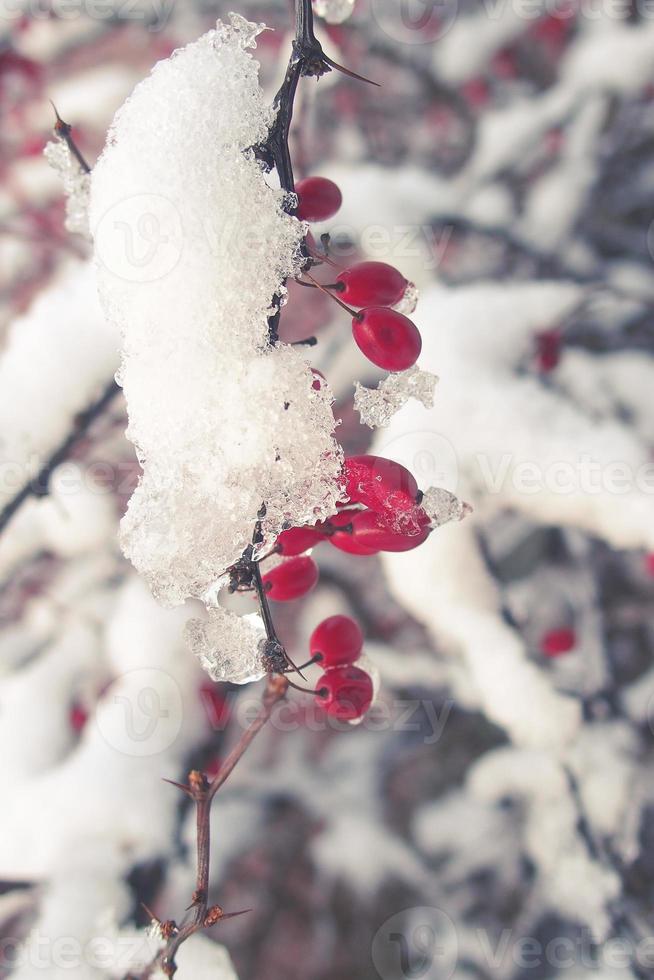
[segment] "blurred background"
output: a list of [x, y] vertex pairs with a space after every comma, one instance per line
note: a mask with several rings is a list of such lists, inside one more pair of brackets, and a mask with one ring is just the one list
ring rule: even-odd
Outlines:
[[[479, 0], [316, 0], [319, 36], [335, 60], [382, 84], [376, 89], [336, 73], [302, 83], [291, 146], [297, 177], [319, 172], [338, 181], [344, 207], [326, 227], [336, 262], [363, 257], [391, 262], [416, 284], [421, 294], [415, 317], [425, 339], [421, 367], [440, 376], [433, 410], [411, 400], [384, 429], [362, 425], [353, 403], [353, 381], [373, 387], [381, 378], [354, 347], [346, 319], [322, 294], [292, 286], [281, 324], [282, 339], [320, 338], [308, 355], [333, 387], [339, 439], [348, 454], [372, 449], [410, 465], [422, 487], [443, 485], [472, 503], [475, 512], [408, 555], [356, 558], [319, 546], [320, 586], [302, 602], [272, 609], [293, 660], [302, 661], [314, 624], [334, 611], [352, 614], [365, 628], [367, 653], [382, 677], [379, 701], [359, 728], [332, 724], [299, 693], [279, 712], [216, 799], [213, 816], [212, 898], [228, 911], [253, 910], [208, 931], [180, 966], [179, 977], [233, 978], [223, 943], [240, 980], [476, 980], [654, 977], [654, 672], [653, 655], [654, 561], [654, 367], [654, 8], [644, 0]], [[272, 99], [288, 59], [292, 5], [282, 0], [65, 0], [6, 0], [0, 4], [0, 543], [0, 976], [90, 978], [136, 976], [148, 914], [179, 918], [193, 889], [195, 827], [188, 803], [162, 777], [180, 781], [192, 766], [215, 771], [257, 703], [261, 686], [212, 685], [183, 645], [180, 632], [190, 612], [159, 608], [118, 549], [118, 524], [139, 474], [120, 395], [111, 389], [119, 345], [100, 313], [90, 266], [91, 245], [68, 216], [61, 178], [43, 154], [54, 123], [52, 100], [91, 167], [100, 154], [113, 114], [154, 63], [211, 28], [232, 9], [273, 29], [258, 37], [262, 82]], [[100, 937], [112, 952], [101, 962], [92, 944]], [[47, 463], [47, 480], [22, 486]]]

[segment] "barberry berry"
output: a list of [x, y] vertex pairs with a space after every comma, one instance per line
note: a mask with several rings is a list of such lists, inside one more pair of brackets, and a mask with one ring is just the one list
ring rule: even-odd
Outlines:
[[263, 576], [263, 584], [269, 598], [275, 601], [291, 601], [302, 597], [314, 588], [318, 580], [319, 574], [317, 565], [313, 559], [307, 556], [292, 557], [273, 568]]
[[342, 299], [356, 307], [381, 306], [392, 306], [400, 301], [408, 285], [407, 281], [397, 269], [386, 263], [374, 261], [366, 261], [346, 269], [337, 276], [338, 292]]
[[576, 645], [577, 641], [575, 631], [569, 627], [565, 627], [547, 631], [541, 638], [540, 643], [540, 647], [543, 654], [549, 658], [555, 658], [571, 651]]
[[375, 510], [382, 508], [397, 509], [406, 509], [407, 499], [413, 506], [419, 491], [417, 482], [409, 470], [401, 464], [383, 457], [370, 454], [348, 457], [343, 466], [344, 490], [351, 501], [361, 503]]
[[352, 325], [354, 339], [363, 354], [374, 364], [388, 371], [398, 372], [406, 370], [415, 364], [421, 352], [422, 344], [420, 333], [414, 323], [401, 313], [381, 306], [374, 306], [363, 310], [353, 318]]
[[[417, 526], [407, 526], [402, 532], [393, 530], [384, 519], [384, 515], [371, 510], [365, 510], [359, 512], [352, 520], [353, 529], [352, 536], [356, 543], [360, 546], [388, 552], [403, 552], [412, 550], [422, 544], [428, 537], [431, 530], [428, 515], [423, 511]], [[419, 513], [421, 508], [415, 508]]]
[[373, 698], [373, 683], [371, 677], [364, 671], [354, 666], [343, 666], [326, 671], [318, 682], [316, 692], [316, 701], [324, 708], [328, 715], [342, 721], [351, 721], [362, 717], [369, 708]]
[[298, 199], [297, 217], [302, 221], [317, 222], [327, 220], [336, 214], [342, 203], [342, 195], [340, 190], [334, 182], [324, 177], [314, 176], [301, 181], [295, 186]]
[[320, 530], [315, 527], [293, 527], [281, 532], [277, 539], [275, 549], [280, 554], [288, 557], [300, 555], [312, 548], [323, 539], [323, 535]]
[[332, 545], [339, 550], [355, 556], [368, 556], [376, 554], [378, 549], [365, 546], [356, 538], [353, 528], [353, 518], [362, 512], [355, 509], [342, 509], [323, 525], [327, 538]]
[[310, 652], [313, 657], [320, 657], [320, 664], [328, 669], [354, 663], [360, 655], [363, 645], [363, 635], [357, 623], [349, 617], [342, 615], [334, 615], [322, 621], [313, 632], [310, 639]]

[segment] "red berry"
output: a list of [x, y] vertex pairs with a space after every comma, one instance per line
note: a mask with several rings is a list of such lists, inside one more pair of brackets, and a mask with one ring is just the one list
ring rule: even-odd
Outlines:
[[397, 269], [390, 265], [382, 262], [370, 261], [357, 264], [338, 274], [337, 281], [343, 287], [338, 290], [340, 298], [356, 307], [377, 306], [392, 306], [400, 301], [407, 287], [407, 281]]
[[346, 553], [358, 556], [369, 556], [377, 553], [377, 549], [363, 545], [357, 539], [352, 530], [334, 531], [334, 528], [353, 526], [353, 518], [361, 512], [355, 509], [343, 509], [337, 514], [330, 518], [323, 526], [329, 541], [334, 547]]
[[554, 658], [569, 652], [576, 646], [576, 635], [573, 629], [565, 627], [548, 631], [541, 638], [540, 645], [542, 653], [547, 657]]
[[69, 723], [73, 731], [78, 735], [83, 730], [88, 720], [88, 711], [78, 702], [74, 702], [69, 709]]
[[383, 551], [394, 552], [410, 551], [422, 544], [430, 534], [429, 518], [422, 510], [421, 526], [408, 528], [403, 533], [390, 529], [381, 515], [370, 510], [358, 512], [352, 521], [353, 527], [353, 538], [361, 546]]
[[315, 368], [311, 368], [311, 372], [314, 377], [312, 385], [312, 389], [317, 390], [321, 390], [326, 381], [324, 374]]
[[311, 557], [304, 556], [299, 557], [293, 557], [276, 566], [263, 576], [263, 581], [268, 597], [275, 601], [291, 601], [299, 598], [313, 589], [318, 580], [318, 567]]
[[373, 696], [373, 684], [369, 675], [359, 668], [352, 666], [344, 666], [329, 670], [323, 674], [317, 685], [316, 701], [325, 708], [328, 715], [343, 721], [353, 720], [362, 717], [370, 706]]
[[276, 546], [276, 550], [281, 554], [285, 556], [296, 556], [302, 554], [324, 539], [320, 530], [314, 527], [292, 527], [282, 532], [277, 539]]
[[654, 552], [651, 552], [646, 555], [645, 560], [645, 568], [649, 576], [654, 577]]
[[317, 222], [327, 220], [337, 213], [342, 203], [342, 195], [340, 190], [334, 182], [326, 178], [317, 176], [307, 178], [299, 182], [296, 187], [296, 192], [299, 200], [297, 212], [297, 217], [302, 221]]
[[407, 503], [413, 505], [418, 494], [418, 484], [409, 470], [401, 464], [383, 457], [367, 454], [346, 458], [343, 469], [344, 489], [350, 500], [364, 504], [374, 510], [385, 508], [394, 510], [407, 508]]
[[390, 371], [404, 371], [415, 364], [421, 352], [422, 342], [420, 334], [414, 323], [404, 315], [387, 308], [379, 306], [365, 309], [353, 318], [352, 325], [354, 339], [363, 354], [377, 366]]
[[363, 635], [357, 623], [349, 617], [342, 615], [334, 615], [326, 619], [315, 628], [310, 639], [310, 652], [312, 656], [320, 654], [321, 662], [325, 668], [333, 668], [351, 664], [360, 656], [363, 644]]
[[560, 361], [562, 344], [562, 335], [560, 329], [552, 329], [539, 333], [536, 337], [536, 359], [539, 370], [544, 373], [549, 373], [557, 367]]

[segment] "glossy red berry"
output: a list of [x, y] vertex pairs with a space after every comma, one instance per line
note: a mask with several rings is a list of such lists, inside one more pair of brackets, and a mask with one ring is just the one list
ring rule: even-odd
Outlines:
[[542, 636], [540, 643], [541, 651], [546, 657], [555, 658], [571, 651], [576, 645], [577, 640], [575, 632], [573, 629], [565, 627], [548, 631]]
[[354, 720], [362, 717], [370, 706], [374, 693], [372, 680], [366, 672], [354, 666], [345, 666], [326, 671], [321, 677], [317, 684], [316, 700], [326, 711], [328, 715], [342, 721]]
[[326, 668], [334, 668], [354, 663], [360, 655], [363, 645], [363, 635], [357, 623], [349, 617], [342, 615], [335, 615], [329, 617], [319, 624], [313, 632], [310, 639], [310, 652], [312, 657], [320, 655], [320, 664]]
[[[355, 509], [344, 509], [332, 517], [323, 525], [328, 541], [339, 550], [355, 556], [368, 556], [376, 554], [379, 550], [362, 544], [353, 533], [353, 518], [361, 512]], [[345, 528], [340, 532], [338, 528]]]
[[423, 516], [418, 527], [414, 526], [402, 533], [391, 529], [381, 515], [370, 510], [365, 510], [358, 513], [353, 519], [353, 538], [360, 546], [372, 548], [379, 551], [396, 552], [410, 551], [424, 543], [430, 532], [429, 520], [426, 514], [422, 512]]
[[375, 306], [363, 310], [353, 318], [352, 325], [354, 339], [363, 354], [372, 362], [385, 370], [397, 372], [406, 370], [415, 364], [421, 352], [422, 342], [420, 334], [414, 323], [404, 315], [382, 306]]
[[369, 454], [347, 457], [343, 468], [344, 490], [351, 501], [362, 503], [376, 511], [381, 508], [394, 510], [403, 509], [414, 504], [419, 490], [417, 482], [409, 470], [401, 464], [383, 457]]
[[317, 222], [327, 220], [336, 214], [342, 203], [342, 195], [340, 190], [334, 182], [324, 177], [314, 176], [301, 181], [296, 186], [296, 191], [299, 200], [297, 212], [297, 217], [302, 221]]
[[323, 534], [315, 527], [292, 527], [282, 532], [277, 539], [276, 545], [276, 549], [278, 553], [287, 557], [300, 555], [312, 548], [323, 539]]
[[342, 300], [356, 307], [381, 306], [392, 306], [400, 301], [408, 285], [407, 281], [397, 269], [387, 263], [371, 261], [356, 264], [337, 275], [337, 282], [341, 285], [337, 292]]
[[300, 598], [313, 589], [319, 579], [318, 567], [311, 557], [304, 556], [290, 558], [273, 568], [263, 576], [263, 583], [269, 598], [275, 601], [290, 601]]
[[562, 343], [562, 335], [560, 330], [556, 329], [540, 332], [536, 337], [536, 355], [537, 365], [540, 371], [544, 373], [548, 373], [554, 370], [558, 365], [561, 359]]

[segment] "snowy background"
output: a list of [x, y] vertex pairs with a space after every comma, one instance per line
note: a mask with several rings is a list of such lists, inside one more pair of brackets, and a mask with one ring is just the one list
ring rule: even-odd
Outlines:
[[[292, 694], [218, 796], [213, 811], [212, 898], [228, 911], [253, 910], [190, 941], [179, 957], [181, 980], [402, 980], [409, 977], [467, 980], [630, 980], [654, 975], [654, 663], [652, 659], [654, 590], [654, 326], [654, 10], [647, 2], [358, 0], [350, 19], [318, 30], [334, 59], [383, 84], [380, 90], [335, 74], [302, 82], [291, 148], [297, 173], [330, 175], [343, 190], [343, 208], [329, 224], [334, 257], [345, 265], [360, 256], [394, 263], [421, 291], [415, 318], [425, 342], [419, 366], [440, 376], [433, 410], [411, 401], [385, 428], [370, 431], [353, 408], [353, 381], [374, 385], [380, 378], [353, 345], [347, 318], [323, 296], [292, 285], [281, 323], [282, 339], [320, 338], [306, 356], [327, 377], [336, 398], [337, 436], [347, 454], [372, 448], [411, 467], [421, 487], [445, 486], [474, 505], [473, 516], [437, 531], [420, 550], [383, 558], [351, 558], [324, 544], [313, 553], [322, 569], [319, 587], [301, 603], [274, 606], [275, 621], [294, 661], [306, 659], [308, 636], [320, 618], [349, 612], [365, 627], [367, 654], [382, 676], [379, 700], [359, 728], [329, 724], [306, 696]], [[282, 0], [0, 3], [0, 508], [78, 426], [83, 411], [108, 391], [105, 407], [57, 468], [44, 495], [25, 500], [0, 535], [0, 976], [88, 980], [132, 974], [154, 948], [142, 902], [163, 918], [180, 915], [194, 887], [193, 812], [163, 777], [180, 780], [192, 766], [214, 770], [250, 717], [262, 687], [211, 684], [182, 642], [183, 626], [195, 608], [163, 609], [119, 550], [118, 524], [139, 476], [121, 394], [111, 392], [120, 341], [99, 307], [87, 238], [67, 229], [61, 181], [42, 154], [53, 127], [52, 99], [93, 165], [115, 112], [154, 63], [205, 32], [232, 9], [274, 28], [257, 39], [262, 85], [272, 99], [288, 58], [290, 5]], [[142, 160], [176, 124], [171, 105], [144, 135]], [[149, 227], [132, 228], [136, 256], [155, 246]]]

